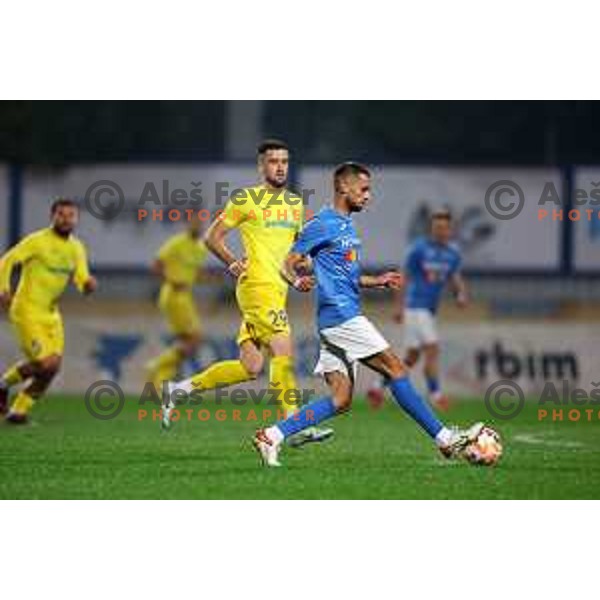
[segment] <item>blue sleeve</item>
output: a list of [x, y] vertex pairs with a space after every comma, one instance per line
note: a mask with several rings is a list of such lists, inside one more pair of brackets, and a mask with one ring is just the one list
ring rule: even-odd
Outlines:
[[310, 220], [300, 234], [291, 251], [293, 253], [314, 256], [323, 248], [331, 242], [331, 236], [327, 227], [320, 219], [316, 218]]
[[420, 244], [414, 243], [409, 249], [406, 255], [405, 264], [405, 269], [409, 275], [414, 276], [417, 272], [419, 267], [420, 251]]

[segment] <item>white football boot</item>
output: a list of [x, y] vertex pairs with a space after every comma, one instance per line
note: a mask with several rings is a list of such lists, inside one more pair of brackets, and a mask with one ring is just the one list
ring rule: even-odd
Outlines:
[[173, 424], [171, 420], [171, 415], [175, 407], [175, 403], [172, 399], [172, 393], [176, 386], [175, 382], [167, 382], [166, 384], [167, 388], [166, 393], [163, 393], [162, 405], [161, 408], [161, 430], [166, 432], [172, 428]]
[[452, 428], [450, 431], [450, 437], [446, 442], [438, 446], [441, 453], [447, 458], [456, 458], [461, 457], [468, 445], [476, 441], [484, 426], [484, 423], [478, 422], [466, 429]]
[[312, 426], [292, 436], [286, 440], [287, 445], [294, 448], [298, 448], [309, 443], [319, 443], [331, 438], [334, 434], [334, 430], [330, 428], [320, 428]]
[[279, 450], [281, 443], [274, 440], [269, 437], [264, 428], [256, 432], [253, 439], [253, 444], [260, 456], [263, 465], [269, 467], [280, 467], [282, 464], [278, 461]]

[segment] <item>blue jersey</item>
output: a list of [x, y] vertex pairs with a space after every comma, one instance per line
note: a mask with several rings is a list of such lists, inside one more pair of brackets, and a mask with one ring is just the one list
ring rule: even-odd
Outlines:
[[452, 275], [459, 271], [461, 263], [461, 256], [457, 247], [453, 244], [443, 245], [425, 237], [414, 242], [408, 251], [405, 268], [409, 280], [406, 295], [406, 308], [428, 309], [435, 314], [439, 305], [444, 287]]
[[324, 208], [311, 220], [306, 225], [293, 247], [292, 252], [310, 256], [313, 261], [314, 271], [317, 282], [317, 316], [319, 329], [333, 327], [361, 314], [359, 282], [360, 274], [359, 256], [361, 244], [353, 225], [352, 219], [337, 212], [331, 208]]

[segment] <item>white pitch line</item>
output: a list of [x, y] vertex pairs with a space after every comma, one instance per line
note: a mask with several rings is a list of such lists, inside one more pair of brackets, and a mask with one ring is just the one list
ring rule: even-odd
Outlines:
[[512, 441], [514, 441], [534, 445], [541, 445], [550, 447], [565, 448], [580, 448], [586, 446], [583, 443], [574, 441], [548, 440], [538, 435], [526, 434], [519, 434], [512, 437]]

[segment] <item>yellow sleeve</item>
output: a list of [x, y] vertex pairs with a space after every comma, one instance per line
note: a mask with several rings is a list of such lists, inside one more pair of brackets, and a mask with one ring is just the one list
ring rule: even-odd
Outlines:
[[225, 226], [231, 228], [236, 228], [247, 219], [250, 208], [250, 204], [248, 194], [244, 189], [244, 193], [240, 193], [230, 197], [225, 207], [222, 218], [222, 221]]
[[87, 253], [84, 244], [78, 241], [76, 248], [76, 262], [73, 280], [75, 285], [80, 292], [83, 292], [84, 285], [90, 277], [90, 275], [87, 257]]
[[156, 256], [157, 259], [161, 261], [168, 261], [173, 251], [175, 250], [178, 240], [176, 236], [172, 236], [162, 244]]
[[36, 238], [30, 235], [25, 238], [18, 243], [0, 258], [0, 293], [10, 292], [11, 275], [13, 268], [18, 264], [24, 263], [34, 256], [37, 250], [36, 243]]

